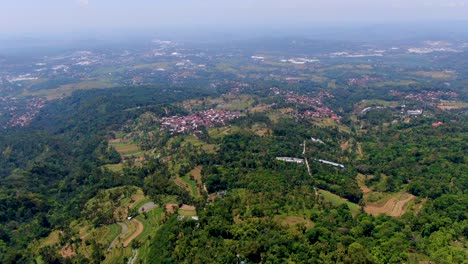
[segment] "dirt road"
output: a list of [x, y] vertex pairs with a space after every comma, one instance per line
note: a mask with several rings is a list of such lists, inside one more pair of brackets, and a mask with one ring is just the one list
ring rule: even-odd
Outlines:
[[137, 226], [137, 230], [129, 237], [124, 241], [123, 246], [126, 247], [139, 235], [143, 232], [144, 227], [143, 225], [138, 219], [134, 218], [133, 217], [132, 221], [136, 222]]
[[383, 206], [371, 205], [367, 205], [364, 210], [368, 213], [373, 215], [386, 214], [390, 216], [396, 217], [400, 217], [405, 212], [404, 208], [407, 203], [416, 198], [415, 197], [415, 196], [406, 193], [401, 195], [397, 198], [394, 197], [389, 199]]

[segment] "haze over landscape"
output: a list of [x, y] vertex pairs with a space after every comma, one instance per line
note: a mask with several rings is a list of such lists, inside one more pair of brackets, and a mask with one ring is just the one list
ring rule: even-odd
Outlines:
[[157, 1], [147, 0], [132, 1], [112, 0], [19, 0], [17, 1], [1, 1], [0, 6], [0, 33], [5, 34], [44, 34], [75, 33], [88, 31], [95, 32], [159, 29], [159, 30], [176, 29], [180, 30], [198, 28], [202, 30], [223, 31], [223, 27], [229, 29], [264, 28], [269, 29], [290, 27], [329, 26], [361, 24], [376, 24], [402, 22], [435, 22], [467, 20], [468, 6], [464, 0], [417, 0], [411, 1], [397, 0], [385, 1], [357, 0], [353, 1], [327, 0], [310, 1], [306, 0], [273, 1], [269, 0], [248, 0], [228, 1], [206, 0], [202, 1], [196, 0]]

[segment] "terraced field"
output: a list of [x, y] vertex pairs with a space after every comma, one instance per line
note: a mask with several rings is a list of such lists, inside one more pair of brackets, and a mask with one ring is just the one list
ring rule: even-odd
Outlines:
[[374, 215], [384, 214], [395, 217], [399, 217], [405, 213], [405, 210], [408, 204], [417, 197], [408, 193], [381, 193], [372, 191], [365, 183], [366, 175], [358, 174], [357, 178], [358, 184], [362, 191], [364, 195], [364, 200], [366, 203], [364, 210], [368, 213]]

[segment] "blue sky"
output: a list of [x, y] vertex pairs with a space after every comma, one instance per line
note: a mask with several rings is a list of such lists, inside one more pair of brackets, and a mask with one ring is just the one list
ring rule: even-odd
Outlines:
[[160, 0], [0, 0], [0, 34], [19, 33], [67, 33], [88, 30], [124, 30], [140, 28], [176, 28], [209, 27], [213, 28], [232, 27], [256, 27], [282, 25], [300, 26], [305, 25], [315, 25], [361, 23], [381, 23], [410, 21], [468, 20], [468, 0], [311, 0]]

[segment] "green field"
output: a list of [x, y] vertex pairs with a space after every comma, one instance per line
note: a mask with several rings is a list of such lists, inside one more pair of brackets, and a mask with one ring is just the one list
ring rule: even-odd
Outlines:
[[103, 166], [110, 170], [114, 172], [122, 172], [123, 166], [122, 162], [117, 164], [108, 164]]
[[143, 232], [135, 239], [141, 244], [138, 255], [137, 260], [146, 260], [148, 256], [150, 250], [151, 242], [151, 238], [153, 238], [157, 232], [160, 226], [163, 215], [163, 208], [158, 207], [146, 213], [146, 218], [143, 213], [136, 217], [143, 223], [144, 227]]
[[117, 152], [123, 156], [135, 155], [141, 152], [141, 149], [135, 144], [127, 142], [119, 142], [117, 143], [110, 143], [111, 146], [114, 147]]
[[179, 215], [184, 216], [196, 216], [197, 214], [195, 210], [187, 210], [179, 209], [178, 212]]
[[200, 197], [199, 196], [196, 185], [196, 182], [190, 179], [189, 173], [184, 176], [180, 178], [189, 186], [191, 194], [196, 198]]
[[117, 224], [113, 224], [111, 225], [105, 226], [98, 229], [96, 233], [93, 235], [94, 239], [97, 239], [98, 242], [106, 247], [108, 247], [113, 240], [119, 235], [121, 231], [121, 227]]
[[352, 203], [345, 199], [341, 197], [330, 192], [324, 190], [320, 190], [319, 192], [320, 194], [324, 199], [325, 200], [331, 202], [333, 205], [338, 206], [342, 204], [347, 204], [352, 214], [355, 215], [359, 213], [360, 211], [360, 207], [356, 204]]
[[93, 79], [91, 80], [85, 80], [78, 83], [62, 85], [54, 88], [44, 90], [34, 91], [24, 91], [22, 95], [25, 96], [32, 96], [45, 97], [49, 100], [57, 99], [71, 95], [73, 91], [79, 90], [100, 89], [114, 88], [117, 85], [109, 79]]

